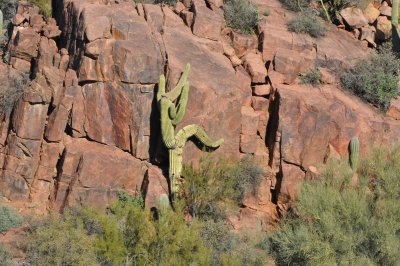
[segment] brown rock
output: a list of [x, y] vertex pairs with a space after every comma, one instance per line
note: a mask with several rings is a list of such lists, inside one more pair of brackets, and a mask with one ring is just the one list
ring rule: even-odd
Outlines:
[[181, 2], [179, 1], [175, 4], [174, 11], [174, 12], [178, 14], [184, 10], [185, 9], [186, 9], [185, 5]]
[[247, 135], [241, 134], [240, 137], [240, 151], [243, 153], [249, 154], [253, 154], [256, 152], [257, 148], [257, 144], [256, 139], [257, 139], [255, 135]]
[[241, 122], [241, 133], [247, 135], [256, 135], [257, 133], [258, 126], [259, 120], [259, 114], [256, 113], [252, 107], [249, 107], [245, 106], [241, 108], [241, 113], [242, 117]]
[[305, 179], [305, 174], [298, 166], [284, 163], [282, 165], [282, 177], [279, 196], [278, 199], [278, 204], [289, 204], [295, 200], [298, 193], [299, 186], [301, 182]]
[[274, 63], [275, 71], [285, 75], [285, 83], [289, 84], [293, 83], [297, 76], [301, 73], [307, 72], [311, 68], [315, 67], [315, 55], [314, 51], [309, 51], [301, 53], [297, 52], [297, 51], [278, 48], [274, 59]]
[[38, 45], [40, 38], [39, 36], [33, 28], [21, 28], [23, 29], [19, 29], [15, 38], [15, 47], [11, 51], [11, 55], [19, 58], [22, 59], [29, 61], [33, 58], [36, 58], [38, 54]]
[[263, 85], [258, 85], [254, 86], [253, 91], [254, 95], [259, 96], [268, 96], [270, 94], [271, 90], [271, 85], [269, 84], [265, 84]]
[[255, 35], [243, 34], [238, 32], [232, 31], [230, 35], [231, 36], [231, 40], [237, 56], [241, 57], [246, 54], [246, 53], [254, 50], [257, 49], [258, 45], [258, 41], [256, 36]]
[[144, 175], [146, 168], [140, 160], [136, 159], [127, 153], [116, 148], [88, 141], [84, 139], [67, 139], [63, 159], [59, 166], [60, 173], [57, 178], [58, 188], [55, 201], [57, 209], [69, 204], [82, 203], [89, 204], [103, 208], [116, 196], [116, 192], [126, 190], [130, 195], [140, 191]]
[[86, 118], [84, 128], [90, 138], [104, 144], [114, 145], [124, 150], [130, 150], [130, 135], [129, 128], [132, 110], [129, 101], [119, 88], [107, 83], [94, 83], [83, 86], [83, 93], [85, 101], [85, 106]]
[[150, 209], [153, 207], [158, 207], [159, 198], [163, 194], [169, 195], [169, 190], [168, 185], [167, 178], [163, 175], [162, 170], [154, 166], [150, 166], [147, 171], [143, 183], [145, 188], [145, 207]]
[[222, 18], [218, 14], [211, 10], [201, 3], [200, 4], [201, 0], [195, 0], [193, 2], [194, 16], [194, 20], [192, 30], [193, 30], [193, 34], [199, 37], [218, 41], [220, 38], [220, 34], [222, 26]]
[[352, 7], [348, 7], [340, 11], [340, 14], [347, 24], [352, 28], [360, 28], [364, 26], [368, 25], [368, 21], [365, 17], [361, 9]]
[[256, 111], [268, 112], [269, 104], [269, 100], [267, 98], [261, 97], [253, 96], [251, 105], [254, 109]]
[[367, 7], [365, 8], [364, 13], [363, 11], [365, 18], [369, 21], [367, 22], [371, 24], [375, 22], [375, 21], [378, 17], [380, 13], [380, 10], [376, 9], [372, 3], [369, 3]]
[[361, 28], [361, 31], [360, 40], [365, 40], [370, 44], [376, 48], [375, 37], [376, 28], [372, 26], [368, 26], [366, 27]]
[[383, 41], [389, 39], [392, 35], [392, 25], [390, 20], [385, 16], [380, 16], [377, 18], [376, 33], [376, 38], [379, 40]]
[[250, 75], [253, 83], [265, 83], [266, 81], [266, 77], [268, 73], [266, 68], [263, 62], [262, 57], [260, 54], [252, 53], [248, 53], [244, 58], [244, 66]]
[[43, 134], [47, 115], [48, 105], [42, 104], [31, 104], [27, 102], [20, 100], [18, 103], [13, 116], [13, 127], [18, 137], [26, 139], [37, 140], [42, 139]]
[[380, 15], [384, 16], [391, 17], [392, 8], [389, 6], [383, 6], [385, 5], [381, 6], [379, 9], [380, 13]]
[[272, 27], [265, 28], [262, 32], [262, 43], [263, 61], [272, 61], [278, 48], [290, 50], [292, 49], [293, 39], [293, 34], [284, 29], [275, 28], [271, 26]]
[[239, 82], [239, 85], [241, 89], [243, 102], [242, 100], [242, 106], [250, 106], [251, 104], [252, 89], [251, 88], [251, 78], [244, 68], [241, 66], [239, 66], [236, 70], [236, 77]]
[[183, 20], [188, 27], [192, 27], [194, 18], [194, 14], [191, 12], [187, 10], [183, 10], [180, 14]]
[[389, 108], [387, 112], [386, 111], [386, 115], [393, 118], [397, 120], [400, 120], [400, 98], [396, 98], [396, 99], [391, 100]]

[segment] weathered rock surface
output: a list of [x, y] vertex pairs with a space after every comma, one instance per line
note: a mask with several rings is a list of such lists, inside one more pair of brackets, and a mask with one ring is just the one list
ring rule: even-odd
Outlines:
[[[234, 228], [259, 227], [268, 229], [276, 222], [278, 215], [288, 209], [295, 198], [299, 184], [306, 178], [316, 178], [319, 169], [314, 166], [323, 164], [327, 158], [347, 157], [348, 140], [357, 135], [362, 145], [361, 150], [366, 152], [372, 143], [383, 144], [400, 141], [400, 125], [397, 99], [393, 101], [386, 118], [371, 107], [337, 88], [334, 72], [335, 67], [351, 66], [357, 59], [365, 57], [370, 51], [350, 34], [331, 25], [324, 38], [314, 39], [306, 35], [287, 32], [286, 22], [295, 15], [283, 9], [278, 0], [256, 1], [261, 10], [271, 7], [271, 15], [258, 22], [259, 36], [242, 34], [228, 29], [221, 15], [222, 1], [183, 1], [174, 7], [126, 2], [105, 4], [100, 1], [56, 0], [55, 18], [47, 21], [27, 3], [20, 4], [9, 46], [10, 65], [0, 64], [0, 85], [9, 86], [13, 76], [21, 77], [22, 70], [31, 69], [33, 79], [13, 109], [11, 116], [5, 116], [1, 123], [0, 150], [0, 189], [7, 199], [14, 201], [31, 202], [42, 208], [53, 208], [59, 210], [70, 204], [90, 204], [104, 207], [122, 190], [134, 195], [142, 192], [147, 208], [156, 206], [159, 196], [168, 193], [167, 174], [161, 170], [167, 163], [166, 152], [161, 143], [158, 110], [153, 102], [160, 74], [166, 74], [168, 90], [174, 87], [186, 63], [191, 63], [189, 99], [185, 118], [177, 128], [194, 123], [202, 126], [212, 139], [225, 138], [224, 144], [214, 153], [218, 156], [236, 157], [251, 156], [266, 172], [257, 194], [247, 196], [239, 213], [229, 218]], [[376, 10], [371, 7], [364, 19], [343, 16], [351, 27], [361, 27], [359, 37], [373, 45], [376, 32], [367, 23], [377, 19], [377, 27], [383, 32], [387, 17], [376, 17]], [[322, 68], [323, 82], [318, 89], [298, 84], [296, 77], [314, 67]], [[188, 142], [184, 150], [184, 163], [197, 163], [203, 152], [192, 142]]]

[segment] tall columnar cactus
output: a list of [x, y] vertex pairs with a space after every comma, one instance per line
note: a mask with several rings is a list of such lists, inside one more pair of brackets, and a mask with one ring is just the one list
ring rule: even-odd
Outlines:
[[0, 45], [3, 41], [3, 14], [1, 10], [0, 11]]
[[207, 148], [216, 149], [222, 144], [224, 140], [220, 139], [214, 142], [209, 138], [204, 129], [197, 125], [187, 125], [175, 134], [175, 126], [182, 121], [185, 114], [185, 110], [187, 105], [189, 90], [189, 86], [187, 79], [191, 65], [187, 64], [183, 73], [175, 88], [168, 92], [165, 91], [166, 80], [164, 75], [161, 74], [157, 96], [158, 105], [161, 115], [161, 129], [163, 142], [169, 151], [169, 170], [170, 190], [173, 196], [179, 191], [179, 180], [182, 170], [182, 159], [183, 149], [188, 139], [194, 136]]
[[350, 164], [351, 168], [355, 171], [357, 169], [359, 158], [360, 143], [357, 137], [353, 137], [350, 142]]
[[400, 49], [400, 45], [399, 40], [400, 42], [400, 36], [398, 26], [398, 12], [399, 0], [392, 0], [391, 20], [392, 28], [392, 37], [393, 49], [398, 52], [399, 52]]

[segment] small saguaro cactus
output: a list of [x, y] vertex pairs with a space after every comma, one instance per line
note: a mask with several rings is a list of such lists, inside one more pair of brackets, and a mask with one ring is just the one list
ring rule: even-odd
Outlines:
[[189, 87], [187, 80], [190, 68], [190, 64], [187, 64], [184, 71], [175, 88], [168, 92], [165, 91], [166, 80], [164, 75], [161, 75], [160, 78], [157, 95], [157, 101], [161, 116], [161, 130], [163, 142], [169, 151], [169, 172], [170, 190], [173, 197], [179, 190], [179, 178], [181, 177], [182, 167], [182, 159], [183, 149], [188, 139], [194, 136], [206, 147], [210, 149], [216, 149], [222, 144], [224, 140], [220, 139], [214, 142], [209, 138], [204, 129], [197, 125], [187, 125], [175, 134], [175, 126], [182, 121], [185, 114], [185, 111], [188, 99]]
[[360, 143], [358, 138], [357, 137], [353, 137], [350, 142], [350, 164], [351, 168], [355, 171], [357, 169], [359, 158]]
[[1, 10], [0, 11], [0, 45], [3, 41], [3, 14]]

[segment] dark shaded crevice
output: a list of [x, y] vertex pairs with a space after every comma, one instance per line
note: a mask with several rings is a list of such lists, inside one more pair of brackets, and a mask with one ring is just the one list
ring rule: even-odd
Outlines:
[[53, 177], [53, 184], [54, 182], [53, 190], [50, 194], [50, 199], [49, 203], [50, 209], [53, 209], [55, 207], [54, 205], [56, 201], [58, 195], [59, 185], [63, 173], [62, 171], [62, 167], [63, 167], [66, 155], [66, 150], [65, 147], [56, 165], [56, 170], [57, 174], [56, 175], [54, 179]]
[[277, 135], [279, 124], [279, 117], [280, 99], [280, 95], [278, 91], [277, 90], [274, 94], [270, 96], [270, 98], [271, 104], [270, 102], [268, 113], [269, 111], [269, 120], [268, 120], [266, 133], [265, 140], [266, 147], [268, 148], [269, 152], [269, 166], [272, 166]]

